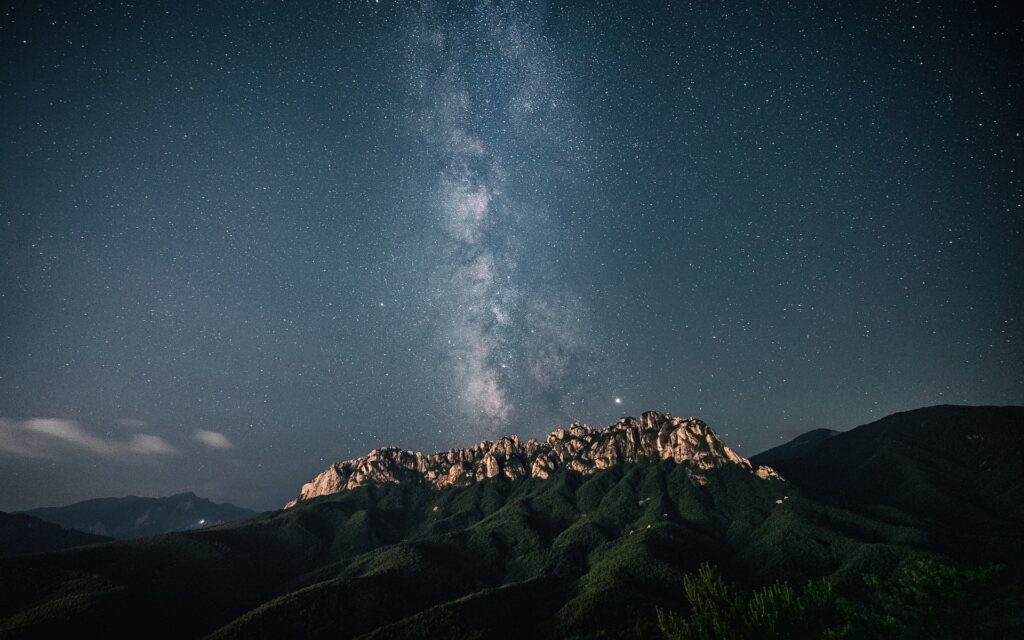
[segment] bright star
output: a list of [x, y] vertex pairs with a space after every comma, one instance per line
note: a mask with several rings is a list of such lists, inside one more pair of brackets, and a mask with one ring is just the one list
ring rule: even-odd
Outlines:
[[617, 404], [621, 404], [622, 401], [621, 398], [617, 397], [614, 400], [615, 403]]

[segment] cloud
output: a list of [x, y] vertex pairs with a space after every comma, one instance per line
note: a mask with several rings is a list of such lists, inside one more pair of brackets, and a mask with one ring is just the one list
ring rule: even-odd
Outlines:
[[88, 433], [75, 421], [71, 420], [44, 418], [36, 418], [27, 420], [22, 423], [24, 430], [33, 435], [42, 435], [44, 442], [48, 439], [54, 442], [64, 443], [73, 447], [90, 451], [97, 454], [106, 455], [111, 454], [117, 446], [112, 443]]
[[206, 430], [197, 430], [193, 436], [194, 439], [211, 448], [224, 450], [225, 449], [230, 449], [234, 446], [224, 434], [219, 432]]
[[128, 450], [132, 452], [144, 455], [155, 454], [173, 454], [178, 453], [177, 449], [160, 437], [146, 434], [137, 434], [128, 442]]
[[39, 458], [49, 458], [68, 453], [85, 453], [106, 457], [165, 455], [178, 453], [177, 449], [160, 437], [147, 434], [136, 434], [128, 441], [118, 440], [93, 434], [85, 429], [75, 420], [52, 418], [34, 418], [23, 420], [0, 419], [0, 452], [22, 457]]
[[42, 436], [30, 429], [26, 429], [25, 425], [28, 421], [22, 422], [5, 419], [0, 419], [0, 452], [2, 452], [21, 457], [47, 457], [42, 448]]

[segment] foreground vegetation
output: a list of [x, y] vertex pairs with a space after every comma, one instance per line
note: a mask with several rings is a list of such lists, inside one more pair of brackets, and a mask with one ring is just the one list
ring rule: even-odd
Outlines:
[[873, 574], [864, 575], [862, 584], [844, 597], [836, 592], [829, 580], [815, 579], [796, 589], [783, 580], [753, 591], [745, 591], [728, 582], [715, 567], [705, 564], [684, 579], [687, 608], [682, 612], [658, 609], [658, 625], [667, 640], [818, 640], [867, 640], [881, 638], [900, 640], [976, 639], [980, 640], [1024, 637], [1024, 591], [1007, 579], [1005, 568], [997, 565], [962, 568], [932, 560], [917, 559], [902, 566], [886, 577]]

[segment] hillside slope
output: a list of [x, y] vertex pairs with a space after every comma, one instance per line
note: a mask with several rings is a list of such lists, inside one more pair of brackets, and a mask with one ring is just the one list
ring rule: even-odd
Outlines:
[[783, 444], [750, 457], [751, 462], [760, 465], [773, 466], [781, 462], [795, 458], [800, 457], [826, 440], [842, 432], [830, 429], [822, 428], [804, 433]]
[[544, 605], [535, 619], [520, 619], [511, 627], [501, 618], [470, 625], [486, 636], [527, 626], [535, 637], [593, 637], [600, 631], [641, 638], [653, 632], [653, 608], [680, 600], [683, 573], [708, 560], [724, 566], [733, 575], [755, 582], [778, 576], [838, 575], [897, 556], [925, 541], [917, 530], [877, 522], [802, 498], [783, 482], [766, 482], [731, 466], [713, 472], [704, 486], [693, 482], [683, 466], [668, 460], [626, 464], [588, 476], [561, 469], [546, 480], [496, 478], [466, 486], [436, 490], [421, 482], [366, 486], [232, 525], [194, 532], [173, 534], [23, 561], [15, 559], [0, 563], [0, 571], [31, 575], [30, 586], [0, 585], [0, 634], [49, 635], [100, 628], [115, 634], [143, 627], [175, 637], [203, 635], [223, 626], [218, 637], [279, 637], [298, 633], [310, 637], [355, 637], [389, 625], [387, 634], [410, 638], [446, 626], [455, 612], [508, 606], [541, 598]]
[[110, 541], [110, 538], [67, 529], [25, 514], [15, 514], [0, 512], [0, 557], [10, 557], [30, 554], [34, 554], [97, 543]]
[[751, 458], [762, 465], [771, 459], [781, 475], [815, 497], [848, 507], [869, 507], [897, 509], [957, 533], [961, 540], [983, 546], [982, 555], [993, 553], [1007, 561], [1021, 558], [1020, 543], [1024, 541], [1024, 407], [975, 407], [943, 405], [899, 413], [822, 440], [790, 456], [773, 458], [770, 451]]

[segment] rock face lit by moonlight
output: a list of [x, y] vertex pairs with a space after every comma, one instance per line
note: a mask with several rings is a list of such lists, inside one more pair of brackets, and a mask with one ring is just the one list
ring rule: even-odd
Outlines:
[[557, 429], [543, 441], [529, 439], [525, 443], [515, 436], [480, 443], [471, 448], [455, 449], [430, 455], [394, 448], [372, 450], [367, 456], [334, 464], [302, 487], [300, 495], [285, 507], [292, 507], [299, 501], [353, 489], [367, 484], [396, 483], [408, 480], [424, 480], [437, 488], [468, 484], [500, 475], [513, 480], [528, 477], [547, 478], [560, 467], [586, 475], [622, 463], [651, 459], [671, 460], [686, 465], [691, 478], [699, 484], [707, 481], [703, 472], [734, 464], [763, 479], [782, 479], [771, 467], [755, 465], [726, 446], [715, 432], [702, 421], [692, 418], [685, 419], [651, 411], [642, 414], [640, 420], [626, 416], [610, 427], [597, 429], [577, 423], [566, 429]]

